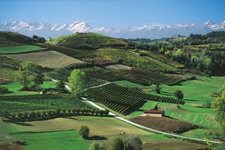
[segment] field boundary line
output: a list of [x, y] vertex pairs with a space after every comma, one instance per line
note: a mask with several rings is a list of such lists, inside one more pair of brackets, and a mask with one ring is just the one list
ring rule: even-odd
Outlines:
[[[160, 131], [147, 127], [141, 125], [128, 120], [116, 115], [113, 113], [109, 112], [109, 115], [113, 116], [117, 119], [132, 125], [147, 131], [153, 132], [159, 134], [165, 135], [177, 138], [179, 138], [183, 139], [196, 141], [201, 142], [207, 142], [206, 140], [197, 138], [183, 136], [170, 133]], [[105, 109], [99, 106], [93, 102], [84, 97], [81, 97], [81, 99], [95, 107], [101, 110], [105, 110]], [[209, 140], [209, 142], [217, 144], [220, 144], [224, 142]]]

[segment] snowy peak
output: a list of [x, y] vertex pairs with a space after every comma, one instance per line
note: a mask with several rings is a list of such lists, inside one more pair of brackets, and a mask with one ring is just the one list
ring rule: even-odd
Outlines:
[[90, 26], [86, 23], [82, 21], [78, 22], [75, 22], [68, 25], [67, 24], [68, 27], [66, 28], [70, 31], [75, 33], [76, 32], [84, 32], [88, 31], [89, 28], [90, 30]]
[[170, 25], [169, 24], [165, 25], [160, 24], [148, 25], [133, 27], [120, 28], [102, 27], [93, 27], [89, 26], [86, 22], [82, 21], [76, 21], [72, 23], [60, 25], [42, 22], [32, 22], [28, 23], [23, 21], [16, 21], [9, 23], [0, 23], [0, 30], [5, 31], [9, 31], [18, 32], [30, 36], [36, 35], [46, 37], [44, 38], [52, 37], [52, 38], [73, 33], [80, 32], [93, 32], [103, 34], [114, 37], [119, 38], [146, 38], [155, 39], [164, 37], [168, 37], [179, 34], [181, 35], [188, 36], [192, 33], [195, 34], [204, 34], [213, 31], [225, 31], [225, 20], [221, 23], [217, 24], [210, 20], [202, 24], [195, 23], [189, 23]]
[[209, 20], [203, 24], [206, 25], [214, 25], [215, 23], [213, 21]]

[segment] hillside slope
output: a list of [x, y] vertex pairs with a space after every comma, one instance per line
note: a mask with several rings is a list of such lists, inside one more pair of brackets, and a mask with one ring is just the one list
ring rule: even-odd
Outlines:
[[10, 32], [0, 31], [0, 46], [11, 46], [25, 44], [29, 44], [33, 43], [33, 39], [30, 37], [14, 32]]

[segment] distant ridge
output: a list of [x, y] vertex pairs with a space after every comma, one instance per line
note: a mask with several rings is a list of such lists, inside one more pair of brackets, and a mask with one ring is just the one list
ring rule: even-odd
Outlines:
[[191, 33], [196, 34], [205, 34], [212, 31], [225, 31], [225, 21], [217, 24], [210, 20], [202, 24], [193, 23], [189, 23], [170, 25], [164, 25], [160, 24], [148, 25], [137, 27], [116, 28], [106, 27], [92, 27], [85, 22], [81, 21], [77, 21], [72, 23], [60, 25], [42, 22], [31, 22], [29, 23], [21, 21], [16, 21], [9, 23], [0, 23], [0, 31], [9, 31], [18, 32], [30, 36], [36, 35], [45, 37], [46, 38], [51, 37], [53, 38], [78, 32], [91, 32], [98, 33], [117, 38], [145, 38], [156, 39], [173, 36], [179, 34], [185, 36], [189, 36]]

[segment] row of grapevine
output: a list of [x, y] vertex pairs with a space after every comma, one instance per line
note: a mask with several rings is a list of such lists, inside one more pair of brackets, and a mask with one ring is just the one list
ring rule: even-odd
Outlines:
[[89, 89], [86, 93], [88, 97], [92, 98], [97, 101], [103, 104], [109, 108], [113, 110], [122, 114], [127, 114], [142, 106], [146, 101], [147, 100], [155, 101], [159, 102], [163, 102], [179, 104], [184, 104], [183, 101], [180, 101], [175, 98], [171, 97], [169, 97], [159, 96], [133, 90], [126, 87], [121, 86], [114, 84], [109, 84], [104, 86], [96, 88]]
[[136, 83], [144, 85], [157, 84], [159, 83], [164, 84], [174, 84], [184, 79], [178, 76], [174, 77], [160, 73], [156, 72], [149, 71], [138, 68], [127, 69], [113, 70], [105, 70], [107, 69], [93, 67], [93, 68], [86, 69], [85, 72], [90, 76], [95, 78], [102, 79], [108, 81], [112, 81], [125, 80]]

